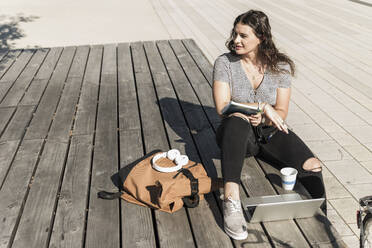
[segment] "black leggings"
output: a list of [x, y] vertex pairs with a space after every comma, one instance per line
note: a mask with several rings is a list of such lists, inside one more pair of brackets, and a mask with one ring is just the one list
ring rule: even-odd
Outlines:
[[[313, 198], [325, 198], [325, 190], [323, 181], [322, 172], [305, 171], [302, 166], [307, 159], [315, 156], [302, 140], [293, 132], [289, 129], [289, 134], [279, 131], [272, 136], [268, 143], [264, 144], [257, 141], [257, 136], [253, 126], [248, 122], [239, 117], [232, 116], [222, 120], [222, 122], [217, 131], [217, 142], [221, 150], [221, 158], [222, 174], [225, 182], [231, 182], [240, 183], [240, 177], [245, 157], [254, 156], [268, 162], [272, 165], [279, 169], [286, 167], [292, 167], [297, 169], [298, 173], [298, 179], [308, 191]], [[322, 207], [325, 208], [325, 203]]]

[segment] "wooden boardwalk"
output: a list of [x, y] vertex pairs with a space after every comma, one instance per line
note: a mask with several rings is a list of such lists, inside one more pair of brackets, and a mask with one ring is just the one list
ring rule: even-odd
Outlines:
[[[1, 54], [0, 71], [0, 247], [182, 247], [345, 247], [327, 218], [320, 214], [313, 218], [250, 224], [248, 240], [234, 242], [222, 230], [221, 203], [218, 199], [218, 192], [207, 195], [198, 207], [193, 209], [182, 209], [172, 215], [117, 200], [109, 201], [99, 199], [95, 196], [99, 190], [116, 190], [109, 178], [122, 167], [156, 149], [176, 148], [195, 161], [202, 162], [210, 175], [220, 175], [219, 152], [215, 140], [215, 133], [219, 120], [214, 108], [211, 90], [212, 66], [193, 41], [193, 39], [145, 42], [28, 50], [16, 50]], [[282, 192], [276, 177], [277, 171], [263, 162], [249, 159], [243, 169], [241, 197], [277, 194]], [[298, 191], [305, 195], [302, 188], [298, 187]], [[267, 174], [272, 181], [266, 179]]]

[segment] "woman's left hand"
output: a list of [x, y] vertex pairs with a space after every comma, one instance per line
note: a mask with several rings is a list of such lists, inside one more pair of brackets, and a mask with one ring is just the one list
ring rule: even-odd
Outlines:
[[248, 118], [249, 119], [251, 124], [253, 125], [251, 126], [257, 126], [261, 123], [262, 119], [262, 114], [260, 113], [258, 113], [254, 115], [249, 115]]

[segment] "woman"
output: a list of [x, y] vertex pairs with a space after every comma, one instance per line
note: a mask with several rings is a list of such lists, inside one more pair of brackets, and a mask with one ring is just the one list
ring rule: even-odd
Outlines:
[[[255, 156], [267, 161], [278, 167], [295, 167], [298, 171], [298, 179], [314, 198], [326, 197], [321, 170], [321, 163], [299, 137], [288, 129], [284, 121], [287, 117], [291, 91], [291, 74], [293, 77], [295, 67], [293, 61], [286, 55], [278, 51], [273, 42], [268, 17], [261, 11], [251, 10], [240, 15], [235, 19], [233, 29], [226, 45], [230, 52], [223, 54], [216, 59], [214, 69], [213, 96], [217, 112], [223, 119], [217, 133], [217, 142], [221, 149], [221, 156], [222, 172], [224, 180], [224, 199], [223, 203], [224, 221], [224, 228], [226, 233], [233, 238], [238, 240], [247, 238], [246, 223], [242, 212], [239, 195], [239, 184], [244, 158], [248, 156]], [[231, 100], [248, 105], [256, 107], [261, 111], [257, 114], [248, 116], [240, 113], [234, 113], [228, 116], [222, 115], [222, 110]], [[264, 129], [268, 134], [260, 135]], [[325, 203], [322, 208], [325, 213], [326, 208]]]

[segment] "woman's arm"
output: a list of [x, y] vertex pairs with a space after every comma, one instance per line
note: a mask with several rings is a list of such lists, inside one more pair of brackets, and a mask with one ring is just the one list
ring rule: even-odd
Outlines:
[[264, 110], [265, 116], [267, 117], [265, 120], [265, 124], [268, 125], [274, 125], [280, 130], [286, 132], [284, 133], [288, 133], [287, 127], [284, 121], [286, 119], [288, 112], [289, 103], [291, 92], [291, 88], [278, 88], [277, 91], [277, 96], [276, 103], [274, 107], [271, 107], [271, 105], [265, 105]]
[[289, 103], [291, 94], [291, 88], [277, 88], [277, 92], [276, 103], [274, 107], [274, 108], [283, 120], [285, 120], [288, 114]]
[[216, 110], [219, 116], [222, 117], [222, 110], [230, 101], [231, 97], [229, 84], [225, 82], [217, 81], [217, 80], [213, 82], [213, 97]]

